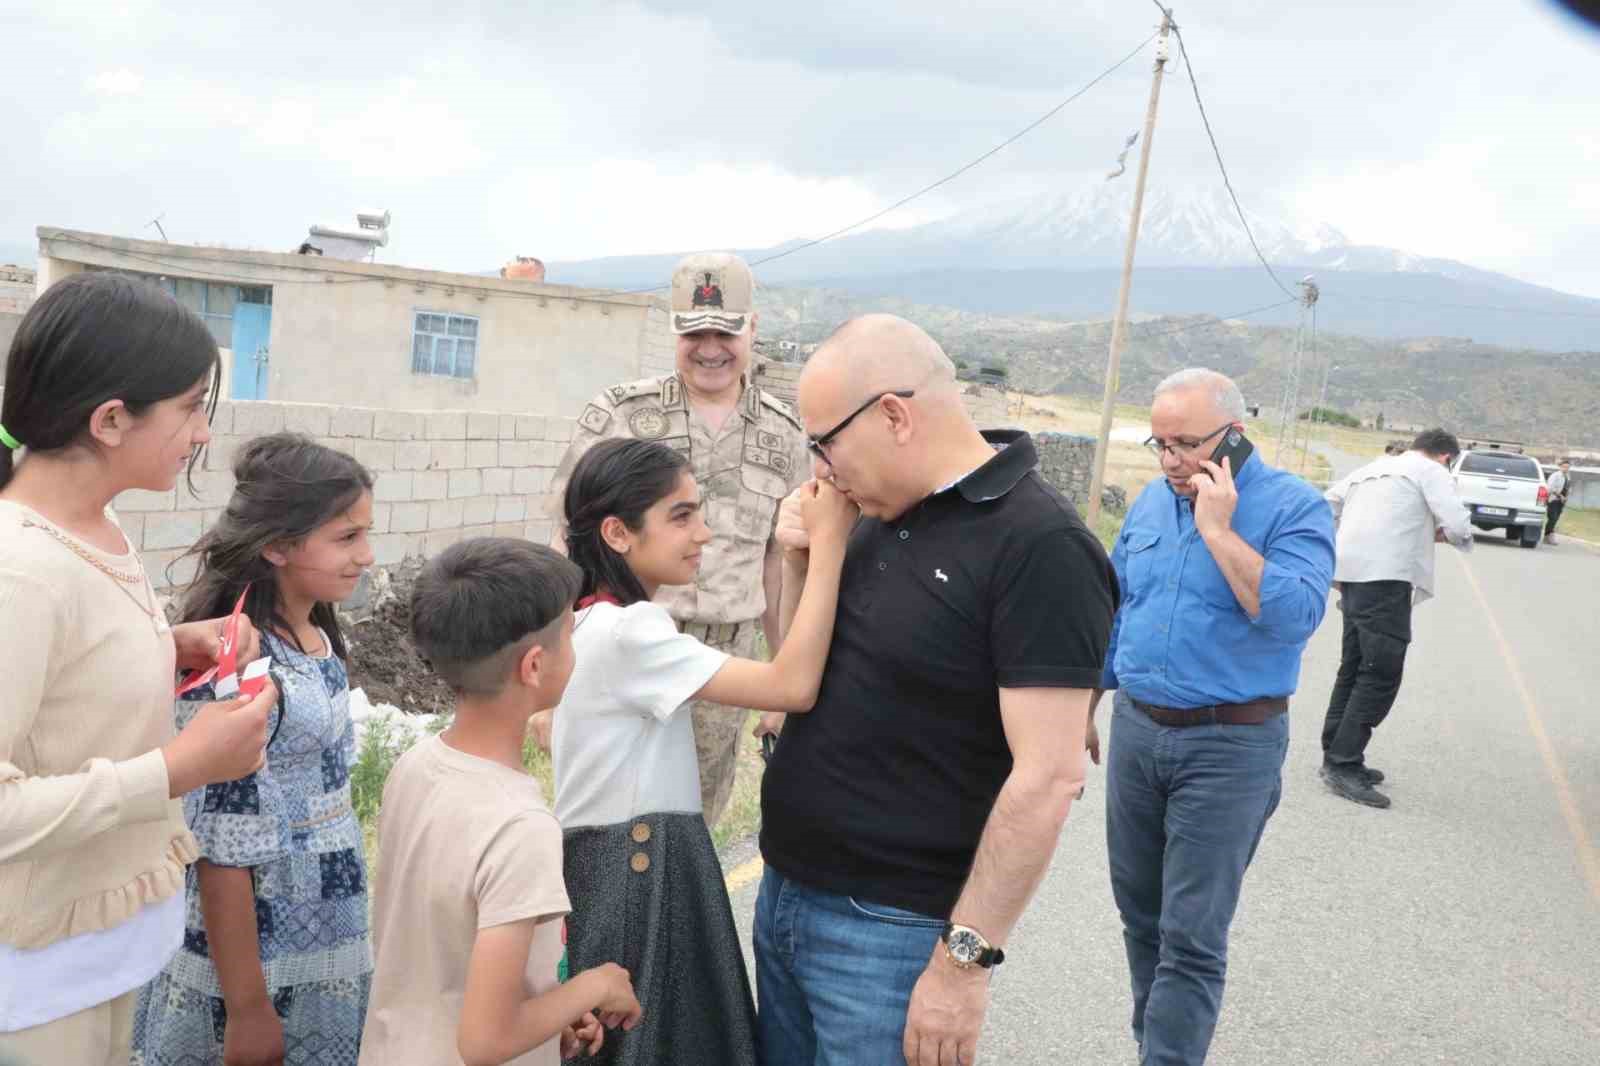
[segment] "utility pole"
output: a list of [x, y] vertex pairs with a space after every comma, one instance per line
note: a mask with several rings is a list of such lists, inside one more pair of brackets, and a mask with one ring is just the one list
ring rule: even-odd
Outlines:
[[[1302, 289], [1300, 321], [1286, 379], [1274, 464], [1282, 465], [1282, 454], [1286, 436], [1292, 449], [1299, 441], [1298, 409], [1301, 366], [1303, 361], [1308, 317], [1312, 323], [1311, 331], [1314, 345], [1314, 311], [1320, 291], [1313, 277], [1309, 275], [1298, 283]], [[1309, 445], [1309, 429], [1306, 443]]]
[[1095, 527], [1100, 513], [1105, 471], [1116, 397], [1119, 387], [1119, 364], [1126, 331], [1126, 320], [1135, 254], [1158, 105], [1165, 65], [1168, 60], [1168, 38], [1172, 25], [1172, 10], [1164, 7], [1148, 107], [1143, 131], [1140, 158], [1116, 311], [1110, 344], [1104, 396], [1087, 506], [1087, 522], [1091, 529]]
[[[1300, 472], [1304, 474], [1309, 451], [1315, 434], [1315, 428], [1318, 420], [1326, 424], [1329, 420], [1326, 406], [1329, 381], [1332, 370], [1339, 369], [1331, 364], [1332, 351], [1323, 361], [1323, 376], [1319, 398], [1312, 411], [1306, 434], [1306, 443], [1302, 450]], [[1312, 365], [1315, 365], [1317, 354], [1316, 325], [1316, 303], [1321, 291], [1314, 281], [1302, 282], [1306, 291], [1306, 298], [1312, 320]]]

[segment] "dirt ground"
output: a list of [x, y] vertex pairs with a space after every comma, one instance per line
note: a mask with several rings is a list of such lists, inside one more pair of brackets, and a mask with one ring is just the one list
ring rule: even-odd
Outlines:
[[416, 571], [415, 567], [401, 567], [391, 572], [388, 587], [377, 593], [371, 610], [350, 620], [345, 633], [351, 646], [349, 667], [350, 687], [363, 688], [372, 704], [389, 703], [408, 713], [440, 713], [449, 710], [453, 704], [452, 693], [429, 669], [415, 651], [410, 638], [410, 594]]

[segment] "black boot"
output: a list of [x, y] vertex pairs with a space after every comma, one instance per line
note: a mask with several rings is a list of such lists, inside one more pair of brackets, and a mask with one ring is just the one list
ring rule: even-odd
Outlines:
[[1389, 798], [1375, 789], [1359, 768], [1348, 768], [1330, 765], [1322, 776], [1332, 792], [1354, 802], [1380, 809], [1388, 808], [1391, 803]]
[[[1381, 783], [1385, 780], [1385, 775], [1382, 771], [1362, 765], [1351, 768], [1363, 775], [1368, 785], [1375, 785]], [[1326, 761], [1319, 767], [1319, 775], [1325, 777], [1334, 766]]]

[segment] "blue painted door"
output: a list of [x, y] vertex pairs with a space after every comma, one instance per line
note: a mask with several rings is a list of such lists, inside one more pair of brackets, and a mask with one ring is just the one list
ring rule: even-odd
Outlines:
[[266, 399], [271, 317], [271, 305], [239, 302], [234, 307], [232, 329], [233, 363], [232, 367], [230, 398], [236, 400], [251, 400]]

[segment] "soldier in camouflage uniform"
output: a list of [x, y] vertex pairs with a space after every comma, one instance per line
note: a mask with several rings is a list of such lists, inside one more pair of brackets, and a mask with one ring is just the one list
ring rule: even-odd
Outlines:
[[[749, 371], [756, 321], [751, 274], [742, 260], [730, 255], [703, 254], [686, 257], [673, 273], [670, 322], [677, 337], [676, 373], [611, 387], [585, 406], [552, 486], [552, 516], [557, 521], [557, 548], [562, 548], [562, 498], [570, 472], [586, 450], [601, 439], [624, 437], [656, 440], [688, 456], [701, 491], [705, 518], [713, 534], [694, 585], [663, 588], [655, 599], [667, 607], [681, 628], [704, 643], [738, 657], [755, 658], [759, 624], [775, 651], [781, 568], [773, 535], [779, 503], [811, 475], [800, 422], [787, 406], [750, 382]], [[713, 827], [725, 813], [731, 794], [745, 713], [697, 699], [692, 705], [705, 819]]]

